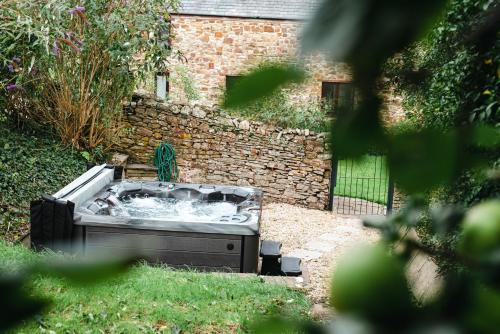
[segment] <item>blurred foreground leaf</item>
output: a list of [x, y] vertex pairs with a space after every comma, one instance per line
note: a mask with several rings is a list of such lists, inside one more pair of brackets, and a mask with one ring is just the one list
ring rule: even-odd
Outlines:
[[50, 301], [30, 296], [25, 289], [28, 284], [38, 275], [55, 277], [68, 279], [72, 283], [87, 286], [88, 284], [97, 283], [103, 280], [113, 278], [127, 270], [132, 264], [136, 262], [136, 257], [123, 256], [120, 258], [98, 259], [55, 259], [45, 262], [36, 263], [28, 267], [19, 269], [16, 274], [7, 276], [0, 276], [0, 294], [1, 298], [0, 307], [0, 333], [18, 324], [23, 320], [31, 318], [50, 304]]
[[386, 325], [394, 327], [403, 326], [414, 314], [416, 310], [412, 303], [404, 272], [404, 263], [401, 259], [389, 254], [389, 247], [382, 243], [375, 246], [367, 246], [354, 249], [338, 263], [337, 268], [333, 274], [331, 289], [331, 303], [337, 311], [357, 317], [362, 317], [382, 326]]
[[500, 252], [500, 200], [489, 200], [472, 207], [466, 214], [462, 224], [462, 232], [460, 236], [459, 251], [465, 256], [480, 259], [484, 259], [490, 257], [495, 253]]
[[331, 135], [333, 153], [339, 158], [357, 158], [368, 151], [380, 149], [384, 147], [385, 138], [383, 133], [378, 111], [380, 107], [380, 98], [373, 96], [370, 98], [364, 99], [355, 110], [338, 110], [338, 115], [334, 123]]
[[82, 284], [97, 283], [106, 279], [114, 278], [118, 275], [127, 271], [129, 267], [137, 261], [137, 258], [133, 257], [121, 257], [123, 258], [103, 259], [94, 259], [74, 260], [54, 261], [38, 264], [32, 268], [33, 273], [68, 279], [75, 284]]
[[497, 333], [500, 328], [500, 319], [499, 315], [500, 309], [500, 293], [492, 289], [477, 285], [474, 291], [473, 297], [467, 313], [464, 318], [465, 322], [465, 326], [476, 333]]
[[302, 44], [304, 49], [308, 51], [317, 49], [327, 51], [334, 61], [347, 61], [355, 67], [355, 72], [362, 70], [377, 71], [379, 66], [389, 57], [403, 48], [430, 27], [440, 9], [448, 2], [444, 0], [422, 0], [418, 1], [382, 0], [325, 0], [322, 4], [305, 31]]
[[491, 126], [487, 126], [479, 126], [475, 128], [474, 127], [472, 139], [474, 144], [480, 147], [489, 148], [497, 148], [500, 144], [500, 129]]
[[273, 65], [260, 68], [246, 76], [242, 77], [235, 86], [235, 87], [229, 90], [224, 103], [224, 108], [234, 108], [248, 105], [261, 98], [270, 96], [279, 88], [290, 83], [298, 83], [304, 80], [305, 77], [304, 72], [294, 67], [282, 65], [283, 66]]
[[439, 185], [448, 184], [458, 175], [457, 171], [458, 165], [458, 149], [457, 136], [455, 132], [451, 132], [444, 133], [432, 130], [424, 130], [424, 131], [400, 134], [393, 137], [390, 150], [389, 159], [390, 167], [396, 182], [403, 190], [409, 193], [415, 193], [424, 192], [434, 188]]
[[0, 294], [1, 298], [0, 307], [0, 332], [3, 332], [11, 328], [23, 320], [30, 318], [44, 309], [49, 303], [48, 301], [30, 296], [29, 294], [23, 289], [27, 279], [20, 276], [14, 276], [10, 277], [0, 277]]

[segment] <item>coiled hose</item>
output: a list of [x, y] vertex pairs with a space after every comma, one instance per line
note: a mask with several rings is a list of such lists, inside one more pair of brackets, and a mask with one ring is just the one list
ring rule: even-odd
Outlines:
[[176, 160], [176, 156], [175, 151], [172, 145], [167, 143], [162, 143], [154, 150], [154, 164], [156, 168], [157, 166], [158, 179], [163, 182], [173, 182], [177, 181], [179, 171]]

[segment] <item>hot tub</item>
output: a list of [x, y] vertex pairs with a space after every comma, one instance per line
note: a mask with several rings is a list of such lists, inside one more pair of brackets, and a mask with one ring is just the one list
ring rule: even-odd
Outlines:
[[[122, 180], [115, 169], [104, 165], [93, 168], [51, 197], [46, 197], [32, 205], [32, 241], [43, 247], [57, 249], [62, 241], [71, 241], [73, 251], [87, 253], [112, 253], [135, 252], [149, 262], [166, 264], [176, 267], [188, 267], [203, 270], [246, 272], [256, 272], [258, 263], [260, 218], [262, 198], [262, 191], [254, 188], [212, 185]], [[47, 232], [52, 226], [52, 232]]]

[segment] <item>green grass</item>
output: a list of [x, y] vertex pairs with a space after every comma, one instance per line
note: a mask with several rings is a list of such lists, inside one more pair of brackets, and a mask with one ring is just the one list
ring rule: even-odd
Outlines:
[[335, 195], [362, 199], [381, 204], [386, 204], [387, 200], [388, 176], [387, 164], [385, 159], [377, 156], [370, 155], [366, 155], [358, 161], [346, 160], [339, 161], [336, 184], [334, 191]]
[[[36, 320], [27, 321], [12, 332], [19, 333], [37, 333], [42, 331], [60, 333], [168, 333], [181, 331], [183, 333], [233, 333], [246, 332], [251, 324], [260, 317], [283, 312], [291, 317], [306, 316], [309, 308], [309, 303], [303, 294], [279, 285], [264, 283], [257, 277], [244, 278], [232, 275], [210, 274], [185, 271], [176, 271], [161, 267], [153, 267], [144, 264], [133, 267], [128, 273], [100, 284], [86, 287], [74, 287], [63, 279], [38, 277], [28, 288], [33, 295], [49, 298], [53, 300], [52, 306]], [[43, 256], [19, 246], [10, 246], [0, 240], [0, 267], [7, 267], [10, 272], [16, 266], [35, 262]]]

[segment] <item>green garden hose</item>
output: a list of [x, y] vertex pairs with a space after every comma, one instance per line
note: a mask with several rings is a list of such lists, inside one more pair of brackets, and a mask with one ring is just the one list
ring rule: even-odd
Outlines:
[[177, 181], [179, 171], [176, 160], [176, 156], [175, 151], [172, 145], [167, 143], [162, 143], [155, 149], [154, 156], [154, 164], [157, 169], [158, 177], [160, 181], [165, 182], [173, 182]]

